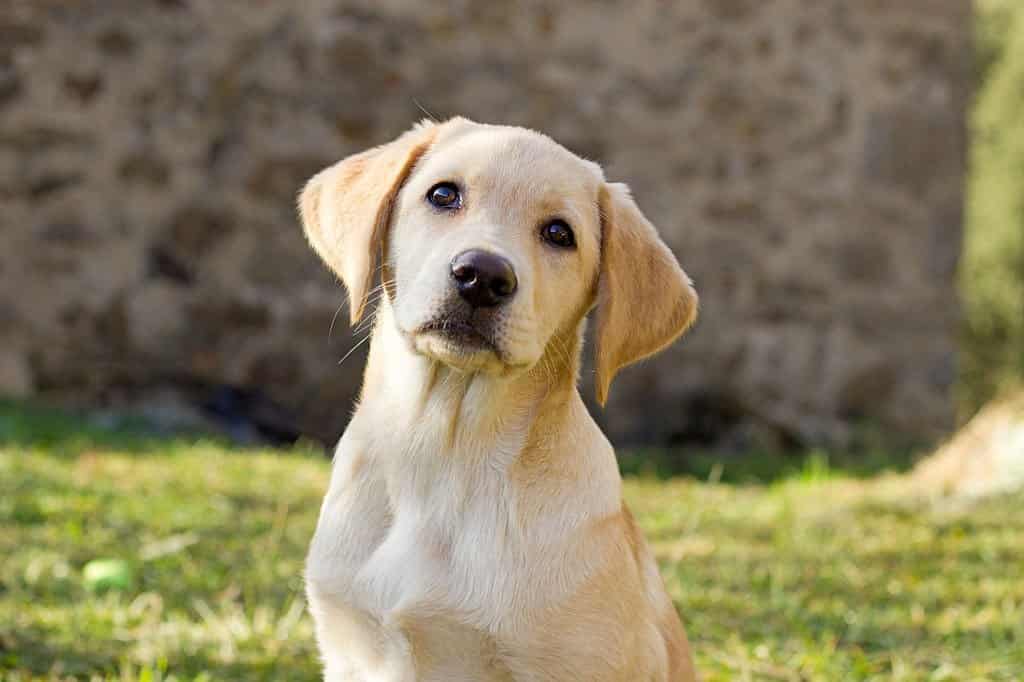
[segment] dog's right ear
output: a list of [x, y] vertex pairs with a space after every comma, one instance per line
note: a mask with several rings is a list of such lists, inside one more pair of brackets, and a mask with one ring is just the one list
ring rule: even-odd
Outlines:
[[373, 283], [377, 260], [390, 220], [397, 194], [420, 157], [428, 150], [436, 135], [439, 125], [425, 120], [392, 142], [349, 157], [317, 174], [306, 185], [299, 196], [299, 210], [307, 239], [320, 258], [339, 276], [348, 292], [351, 323], [355, 324], [361, 319]]

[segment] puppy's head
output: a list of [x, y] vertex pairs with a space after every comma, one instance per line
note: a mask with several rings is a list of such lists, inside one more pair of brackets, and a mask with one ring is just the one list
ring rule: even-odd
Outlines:
[[380, 266], [383, 292], [391, 299], [395, 324], [415, 351], [454, 368], [502, 375], [530, 369], [547, 353], [563, 353], [552, 339], [572, 332], [596, 303], [596, 356], [598, 400], [604, 404], [612, 378], [621, 367], [652, 354], [678, 337], [695, 318], [697, 299], [689, 280], [622, 185], [605, 182], [601, 168], [576, 156], [543, 135], [522, 128], [482, 125], [459, 118], [440, 124], [424, 122], [391, 143], [348, 158], [316, 175], [301, 193], [300, 208], [307, 237], [318, 254], [340, 276], [348, 290], [352, 322], [361, 318]]

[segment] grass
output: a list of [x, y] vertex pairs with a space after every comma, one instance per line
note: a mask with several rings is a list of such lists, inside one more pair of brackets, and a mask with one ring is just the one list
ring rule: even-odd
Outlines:
[[[76, 418], [0, 405], [0, 680], [318, 680], [311, 624], [302, 600], [301, 566], [328, 474], [328, 462], [313, 450], [271, 451], [238, 450], [212, 441], [155, 440], [131, 424], [113, 431], [91, 426]], [[910, 497], [896, 477], [869, 478], [835, 469], [821, 453], [789, 466], [788, 475], [743, 474], [744, 462], [730, 462], [711, 470], [712, 480], [644, 476], [627, 479], [626, 496], [648, 535], [694, 645], [706, 680], [1024, 680], [1024, 496], [997, 499], [967, 508], [933, 507]], [[132, 571], [128, 588], [99, 591], [87, 588], [82, 567], [99, 558], [125, 559]]]

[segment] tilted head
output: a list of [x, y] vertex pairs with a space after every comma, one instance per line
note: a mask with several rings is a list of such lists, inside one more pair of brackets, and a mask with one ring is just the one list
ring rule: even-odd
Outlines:
[[457, 369], [506, 375], [534, 367], [550, 349], [553, 339], [573, 334], [588, 311], [596, 305], [596, 359], [598, 401], [604, 403], [613, 375], [622, 367], [654, 353], [675, 340], [695, 319], [698, 300], [687, 276], [621, 184], [607, 183], [599, 166], [578, 157], [545, 136], [523, 128], [485, 125], [458, 118], [442, 123], [423, 122], [392, 142], [348, 158], [314, 176], [300, 195], [300, 210], [308, 241], [347, 287], [353, 324], [361, 318], [379, 268], [397, 327], [415, 351]]

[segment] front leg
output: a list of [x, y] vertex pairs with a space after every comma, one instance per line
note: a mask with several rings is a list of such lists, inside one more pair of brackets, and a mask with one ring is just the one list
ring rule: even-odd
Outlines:
[[315, 583], [309, 582], [307, 586], [310, 607], [316, 626], [317, 639], [324, 665], [324, 682], [417, 682], [409, 642], [399, 628], [347, 603], [343, 597], [323, 592]]
[[346, 432], [337, 447], [329, 490], [325, 496], [306, 562], [307, 595], [316, 627], [318, 644], [325, 664], [325, 680], [334, 681], [406, 680], [403, 676], [383, 676], [382, 662], [394, 658], [387, 655], [387, 649], [395, 649], [395, 644], [382, 632], [380, 623], [359, 606], [362, 601], [356, 591], [356, 576], [385, 539], [392, 524], [392, 515], [384, 482], [376, 473], [364, 449], [351, 432]]
[[307, 558], [306, 575], [308, 580], [321, 584], [333, 593], [346, 592], [359, 570], [384, 540], [392, 524], [392, 514], [385, 482], [376, 469], [365, 445], [348, 429], [339, 442], [335, 452], [330, 484], [322, 504], [317, 525]]

